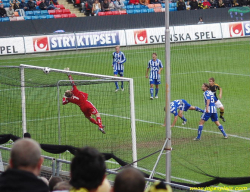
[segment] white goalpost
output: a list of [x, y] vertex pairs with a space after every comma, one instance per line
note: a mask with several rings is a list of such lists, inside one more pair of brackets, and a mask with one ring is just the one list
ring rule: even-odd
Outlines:
[[[35, 139], [42, 143], [49, 143], [64, 145], [72, 145], [75, 147], [79, 147], [83, 145], [87, 145], [95, 147], [102, 152], [113, 152], [118, 154], [123, 154], [130, 153], [131, 157], [127, 159], [128, 163], [137, 161], [136, 133], [134, 95], [133, 78], [127, 78], [87, 73], [50, 68], [48, 74], [43, 72], [44, 67], [22, 64], [18, 67], [15, 67], [15, 70], [19, 70], [20, 77], [21, 111], [20, 120], [22, 123], [22, 133], [29, 132], [35, 132]], [[62, 107], [61, 101], [63, 94], [66, 89], [70, 89], [70, 82], [67, 78], [67, 74], [71, 74], [79, 90], [86, 91], [91, 98], [91, 102], [96, 106], [102, 117], [104, 123], [107, 129], [107, 134], [103, 135], [95, 129], [95, 125], [88, 122], [77, 106], [72, 104]], [[123, 81], [126, 85], [127, 90], [119, 93], [115, 93], [114, 88], [114, 82], [118, 82]], [[58, 139], [54, 136], [58, 133]], [[135, 162], [133, 166], [138, 166]], [[130, 139], [127, 137], [130, 133]], [[75, 140], [81, 140], [78, 142]]]

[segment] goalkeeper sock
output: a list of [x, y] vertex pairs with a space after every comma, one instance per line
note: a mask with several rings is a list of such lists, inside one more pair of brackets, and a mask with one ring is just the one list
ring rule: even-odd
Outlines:
[[121, 89], [123, 89], [123, 80], [121, 83]]
[[96, 117], [97, 125], [100, 127], [98, 128], [103, 128], [102, 124], [101, 117]]
[[200, 108], [195, 106], [195, 109], [196, 111], [204, 113], [204, 110], [200, 109]]
[[199, 125], [198, 132], [197, 140], [198, 139], [200, 139], [203, 127], [203, 125]]
[[227, 136], [224, 130], [222, 125], [218, 126], [219, 129], [223, 135], [223, 136]]
[[151, 87], [150, 90], [151, 97], [153, 97], [154, 91], [153, 87], [152, 89]]
[[155, 88], [155, 98], [158, 94], [158, 88]]
[[116, 88], [117, 89], [119, 89], [118, 82], [115, 82]]
[[94, 124], [98, 125], [97, 121], [95, 119], [91, 118], [89, 119], [91, 123], [92, 122]]

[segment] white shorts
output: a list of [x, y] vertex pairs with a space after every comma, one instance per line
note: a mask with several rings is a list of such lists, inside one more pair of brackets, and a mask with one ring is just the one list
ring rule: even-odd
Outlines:
[[216, 108], [224, 107], [223, 106], [223, 104], [219, 101], [221, 100], [217, 100], [217, 102], [215, 104]]

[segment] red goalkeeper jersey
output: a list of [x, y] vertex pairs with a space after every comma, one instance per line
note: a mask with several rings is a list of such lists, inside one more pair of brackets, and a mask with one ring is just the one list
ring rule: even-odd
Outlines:
[[88, 107], [89, 103], [87, 100], [88, 98], [88, 94], [78, 90], [76, 86], [74, 85], [73, 84], [73, 88], [72, 90], [73, 96], [70, 98], [65, 98], [64, 96], [63, 101], [63, 105], [64, 105], [70, 102], [71, 103], [73, 103], [77, 105], [82, 109], [83, 108]]

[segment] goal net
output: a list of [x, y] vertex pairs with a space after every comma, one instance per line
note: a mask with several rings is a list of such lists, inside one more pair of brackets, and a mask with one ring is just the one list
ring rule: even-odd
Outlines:
[[[33, 138], [40, 143], [49, 144], [70, 145], [76, 147], [91, 146], [97, 148], [100, 152], [107, 153], [112, 153], [118, 157], [128, 162], [132, 162], [137, 159], [136, 154], [135, 119], [134, 110], [133, 79], [108, 76], [55, 69], [50, 68], [49, 74], [43, 72], [44, 67], [25, 65], [15, 66], [8, 66], [0, 67], [0, 86], [2, 102], [2, 107], [0, 112], [1, 124], [0, 134], [13, 134], [22, 137], [23, 132], [29, 132]], [[102, 134], [98, 129], [98, 126], [90, 122], [84, 115], [77, 105], [70, 103], [66, 105], [62, 105], [62, 100], [65, 91], [71, 89], [72, 87], [67, 75], [70, 72], [78, 89], [88, 94], [88, 99], [97, 109], [101, 116], [105, 129], [106, 134]], [[124, 84], [124, 91], [115, 92], [115, 82], [121, 83], [122, 80]], [[110, 162], [108, 168], [117, 167], [114, 162]], [[66, 159], [71, 160], [69, 155]]]

